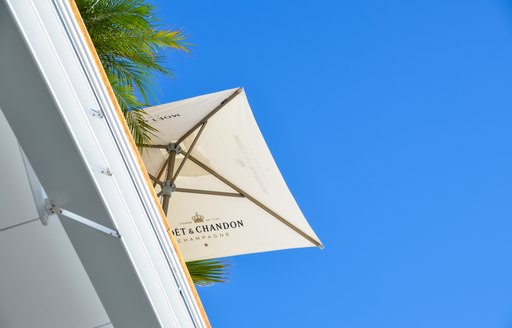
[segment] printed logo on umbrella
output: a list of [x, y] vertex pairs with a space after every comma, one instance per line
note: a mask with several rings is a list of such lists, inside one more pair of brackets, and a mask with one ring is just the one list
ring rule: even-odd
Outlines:
[[[236, 229], [244, 228], [244, 220], [227, 220], [219, 223], [220, 218], [205, 219], [205, 216], [197, 213], [191, 217], [191, 221], [180, 222], [180, 225], [195, 225], [192, 227], [173, 228], [172, 232], [178, 243], [201, 241], [207, 239], [230, 237], [230, 231]], [[214, 223], [209, 223], [213, 221], [218, 221]]]

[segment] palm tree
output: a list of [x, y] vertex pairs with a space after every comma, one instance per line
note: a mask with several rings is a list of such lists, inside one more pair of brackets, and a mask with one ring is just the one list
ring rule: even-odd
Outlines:
[[[156, 130], [145, 122], [143, 108], [149, 105], [150, 100], [154, 100], [153, 83], [156, 73], [171, 76], [171, 71], [163, 65], [164, 58], [162, 51], [171, 49], [188, 52], [185, 36], [178, 30], [165, 30], [156, 28], [157, 22], [153, 13], [155, 8], [141, 0], [76, 0], [76, 4], [80, 12], [107, 76], [136, 143], [140, 145], [149, 144], [150, 134]], [[187, 262], [187, 267], [195, 284], [203, 286], [226, 281], [228, 263], [221, 260], [203, 260]]]
[[170, 70], [162, 64], [164, 59], [162, 51], [172, 49], [184, 52], [188, 51], [184, 36], [180, 31], [171, 29], [167, 30], [155, 28], [157, 22], [153, 13], [155, 7], [144, 3], [144, 0], [77, 0], [76, 4], [81, 14], [114, 92], [137, 144], [143, 144], [149, 142], [149, 135], [154, 129], [144, 122], [141, 108], [149, 106], [149, 100], [154, 100], [153, 85], [153, 80], [156, 74], [172, 75]]

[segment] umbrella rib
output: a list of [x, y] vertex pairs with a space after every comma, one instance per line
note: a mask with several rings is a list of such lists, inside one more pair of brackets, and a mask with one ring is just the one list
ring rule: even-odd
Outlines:
[[[165, 159], [156, 177], [157, 179], [161, 179], [160, 178], [162, 175], [165, 169], [167, 162], [168, 158], [166, 159]], [[157, 183], [153, 183], [153, 187], [155, 187]]]
[[202, 133], [207, 123], [207, 121], [205, 121], [201, 126], [201, 127], [194, 139], [189, 149], [188, 150], [179, 166], [171, 180], [171, 182], [174, 182], [177, 178], [181, 170], [184, 166], [184, 165], [187, 160], [189, 155], [192, 151], [195, 145]]
[[151, 145], [141, 144], [137, 144], [138, 147], [149, 148], [156, 148], [161, 149], [165, 149], [168, 147], [165, 145]]
[[248, 199], [256, 205], [270, 214], [287, 226], [312, 243], [318, 247], [323, 247], [321, 243], [304, 232], [284, 218], [252, 196], [212, 169], [191, 155], [189, 155], [189, 159], [202, 168], [230, 187], [235, 190]]
[[201, 190], [197, 189], [181, 188], [176, 188], [176, 192], [194, 193], [199, 194], [216, 195], [220, 196], [237, 197], [243, 198], [245, 196], [239, 193], [223, 192], [219, 191]]
[[148, 174], [150, 178], [154, 183], [155, 184], [157, 184], [161, 186], [162, 184], [162, 182], [158, 179], [152, 175], [148, 173]]
[[215, 114], [226, 105], [239, 94], [242, 92], [242, 88], [238, 88], [227, 98], [225, 99], [214, 109], [199, 122], [180, 138], [176, 143], [179, 144], [198, 128], [201, 125], [207, 121]]
[[[162, 183], [155, 181], [158, 180], [159, 179], [164, 171], [165, 167], [166, 167], [167, 159], [165, 159], [163, 164], [161, 168], [156, 177], [156, 180], [155, 179], [151, 179], [153, 180], [153, 186], [154, 188], [157, 184], [161, 184]], [[153, 145], [137, 144], [138, 147], [153, 148], [163, 149], [167, 149], [167, 145]]]

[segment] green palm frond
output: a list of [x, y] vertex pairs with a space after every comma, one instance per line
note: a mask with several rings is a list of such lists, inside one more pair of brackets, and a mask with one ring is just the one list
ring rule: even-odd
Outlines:
[[[104, 68], [127, 120], [130, 129], [137, 143], [147, 143], [151, 134], [154, 130], [145, 123], [142, 113], [136, 113], [140, 108], [147, 107], [155, 97], [153, 82], [156, 74], [172, 75], [170, 69], [164, 66], [164, 57], [161, 52], [170, 49], [187, 52], [188, 45], [185, 41], [185, 37], [179, 30], [172, 30], [158, 29], [153, 6], [146, 3], [142, 0], [77, 0], [76, 3]], [[140, 101], [136, 95], [140, 95]]]
[[229, 269], [229, 263], [224, 260], [200, 260], [194, 261], [186, 262], [188, 270], [192, 278], [193, 282], [197, 285], [202, 286], [206, 286], [217, 283], [222, 283], [227, 281], [227, 277]]

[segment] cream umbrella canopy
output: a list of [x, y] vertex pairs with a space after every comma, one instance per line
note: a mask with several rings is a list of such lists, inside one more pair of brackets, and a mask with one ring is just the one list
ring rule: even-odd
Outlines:
[[189, 261], [300, 247], [323, 247], [295, 201], [277, 167], [254, 118], [244, 91], [238, 88], [201, 96], [148, 108], [146, 120], [158, 130], [152, 138], [152, 144], [143, 150], [143, 159], [156, 189], [162, 200], [162, 207], [167, 214], [172, 231], [179, 245], [185, 260]]

